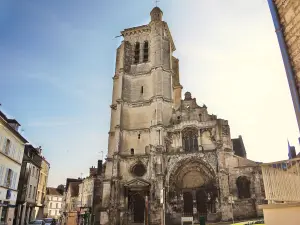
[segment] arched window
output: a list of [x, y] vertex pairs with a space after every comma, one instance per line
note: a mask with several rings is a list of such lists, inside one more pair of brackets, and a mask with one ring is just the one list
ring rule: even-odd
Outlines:
[[250, 182], [247, 177], [243, 176], [241, 176], [237, 179], [236, 183], [238, 191], [238, 195], [240, 199], [249, 198], [251, 197], [250, 188]]
[[135, 45], [134, 59], [134, 63], [136, 64], [139, 63], [140, 48], [140, 44], [138, 41]]
[[149, 46], [148, 41], [145, 41], [144, 44], [144, 53], [143, 62], [147, 62], [148, 60]]
[[183, 149], [187, 152], [191, 152], [198, 151], [198, 133], [197, 129], [191, 128], [187, 128], [182, 131], [182, 137]]

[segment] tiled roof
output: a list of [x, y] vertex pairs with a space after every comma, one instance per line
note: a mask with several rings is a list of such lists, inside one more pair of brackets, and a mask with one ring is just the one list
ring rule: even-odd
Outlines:
[[56, 189], [58, 188], [48, 187], [47, 188], [47, 195], [56, 195], [60, 196], [61, 195], [62, 197], [63, 193], [60, 192]]

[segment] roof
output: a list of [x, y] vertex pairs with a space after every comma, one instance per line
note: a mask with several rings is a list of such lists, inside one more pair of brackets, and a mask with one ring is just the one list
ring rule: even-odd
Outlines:
[[79, 179], [73, 178], [67, 178], [65, 189], [67, 192], [69, 184], [73, 182], [77, 182], [81, 183], [82, 181], [82, 179], [78, 178]]
[[46, 193], [48, 195], [52, 195], [61, 196], [64, 194], [60, 192], [58, 192], [60, 191], [56, 189], [58, 188], [48, 187], [47, 186]]
[[239, 156], [242, 157], [246, 158], [246, 152], [242, 137], [242, 136], [237, 137], [239, 138], [232, 139], [233, 148], [234, 154]]
[[20, 124], [19, 123], [16, 119], [15, 119], [7, 119], [8, 123], [14, 123], [20, 126], [22, 125]]
[[7, 117], [0, 109], [0, 120], [1, 118], [4, 122], [4, 125], [16, 136], [22, 141], [25, 143], [28, 143], [28, 141], [17, 131], [9, 124], [9, 121], [12, 119], [7, 118]]
[[79, 184], [82, 182], [72, 182], [69, 184], [70, 192], [71, 197], [75, 197], [78, 196], [79, 192]]

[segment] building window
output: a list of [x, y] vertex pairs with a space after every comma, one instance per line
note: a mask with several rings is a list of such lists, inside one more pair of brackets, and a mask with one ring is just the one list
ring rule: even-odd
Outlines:
[[144, 92], [143, 86], [141, 86], [141, 94], [145, 93]]
[[145, 41], [144, 44], [144, 53], [143, 62], [147, 62], [148, 61], [148, 57], [149, 49], [148, 41]]
[[131, 171], [135, 176], [142, 177], [146, 172], [147, 171], [144, 165], [145, 164], [143, 164], [140, 162], [138, 163], [133, 166]]
[[56, 208], [60, 208], [58, 206], [58, 203], [56, 203]]
[[134, 155], [134, 150], [135, 149], [131, 148], [131, 155]]
[[49, 214], [51, 217], [51, 210], [49, 210]]
[[28, 198], [31, 198], [32, 185], [30, 185], [28, 194]]
[[[7, 217], [8, 211], [8, 207], [2, 207], [1, 218], [1, 224], [5, 224]], [[4, 201], [4, 204], [8, 204], [8, 202]]]
[[140, 44], [138, 41], [135, 45], [134, 59], [134, 63], [136, 64], [139, 63], [140, 48]]
[[202, 122], [202, 114], [199, 114], [199, 121]]
[[187, 152], [191, 152], [198, 151], [198, 133], [197, 129], [193, 128], [187, 128], [182, 131], [182, 137], [183, 149]]
[[236, 182], [236, 183], [238, 191], [238, 195], [240, 199], [249, 198], [250, 198], [251, 195], [250, 190], [250, 182], [247, 177], [243, 176], [239, 176]]
[[52, 201], [50, 204], [50, 208], [52, 208]]
[[37, 187], [33, 187], [33, 193], [32, 198], [34, 199], [35, 198], [36, 188]]
[[141, 135], [142, 134], [138, 134], [138, 139], [140, 139]]
[[8, 139], [6, 139], [6, 144], [5, 142], [4, 150], [5, 154], [7, 154], [8, 156], [10, 149], [11, 145], [11, 141]]
[[7, 168], [6, 176], [5, 181], [6, 188], [7, 187], [11, 187], [13, 178], [13, 171], [11, 169]]

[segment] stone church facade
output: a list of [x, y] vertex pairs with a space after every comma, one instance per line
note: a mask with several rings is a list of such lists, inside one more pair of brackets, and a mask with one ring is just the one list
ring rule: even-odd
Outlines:
[[117, 50], [115, 74], [113, 78], [113, 94], [112, 98], [108, 153], [104, 170], [103, 191], [100, 224], [160, 224], [164, 217], [167, 224], [177, 224], [182, 216], [193, 216], [196, 222], [202, 215], [209, 221], [226, 221], [231, 219], [256, 217], [262, 214], [257, 207], [264, 199], [264, 192], [261, 171], [258, 163], [247, 159], [245, 150], [241, 138], [232, 140], [230, 134], [230, 128], [227, 120], [219, 119], [214, 114], [209, 114], [205, 105], [200, 106], [192, 96], [190, 92], [185, 92], [183, 100], [179, 72], [179, 60], [172, 55], [175, 50], [175, 46], [167, 23], [162, 20], [163, 12], [157, 6], [150, 12], [151, 20], [149, 24], [127, 29], [121, 32], [124, 39]]

